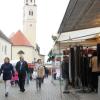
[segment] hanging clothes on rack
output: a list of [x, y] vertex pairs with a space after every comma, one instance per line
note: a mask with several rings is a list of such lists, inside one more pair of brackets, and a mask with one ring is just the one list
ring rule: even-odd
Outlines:
[[97, 58], [98, 67], [100, 67], [100, 44], [97, 44], [97, 57], [98, 59]]
[[75, 74], [76, 72], [75, 77], [76, 77], [75, 81], [76, 85], [75, 83], [76, 87], [80, 87], [80, 69], [81, 65], [80, 67], [81, 63], [80, 65], [81, 61], [80, 62], [81, 58], [81, 46], [76, 46], [75, 49]]
[[72, 85], [74, 88], [75, 84], [75, 57], [74, 48], [70, 48], [71, 58], [70, 57], [71, 61], [71, 76], [72, 78], [71, 77], [72, 81]]
[[72, 78], [71, 69], [71, 53], [69, 53], [69, 78], [70, 84], [72, 82]]
[[88, 56], [88, 49], [87, 47], [84, 51], [83, 49], [83, 53], [81, 59], [81, 76], [82, 86], [84, 87], [88, 87], [89, 86], [89, 82], [90, 72], [89, 74], [90, 66], [89, 68], [90, 62], [90, 58]]
[[88, 75], [89, 65], [87, 64], [89, 64], [87, 55], [84, 55], [83, 60], [83, 64], [84, 62], [83, 67], [83, 85], [84, 87], [88, 87]]

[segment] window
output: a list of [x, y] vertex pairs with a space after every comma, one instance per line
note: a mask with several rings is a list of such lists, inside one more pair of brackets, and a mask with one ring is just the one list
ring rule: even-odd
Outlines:
[[26, 0], [26, 5], [28, 5], [28, 0]]
[[3, 51], [3, 44], [2, 46], [2, 53]]
[[33, 16], [33, 11], [31, 9], [29, 12], [29, 15]]
[[17, 54], [21, 54], [19, 55], [25, 54], [24, 51], [20, 50], [20, 52], [19, 50]]
[[7, 46], [5, 46], [5, 54], [7, 54]]

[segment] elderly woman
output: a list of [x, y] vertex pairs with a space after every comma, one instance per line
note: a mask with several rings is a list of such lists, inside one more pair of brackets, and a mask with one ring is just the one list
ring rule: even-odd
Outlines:
[[10, 60], [7, 56], [4, 60], [4, 64], [2, 64], [0, 71], [0, 76], [2, 72], [3, 74], [3, 78], [5, 86], [5, 97], [8, 97], [8, 92], [10, 84], [10, 81], [12, 77], [13, 74], [14, 76], [14, 72], [12, 64], [11, 65]]

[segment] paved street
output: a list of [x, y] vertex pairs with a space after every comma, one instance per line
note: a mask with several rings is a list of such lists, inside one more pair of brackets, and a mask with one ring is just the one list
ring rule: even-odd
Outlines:
[[89, 94], [91, 95], [87, 94], [89, 95], [83, 94], [85, 95], [81, 94], [75, 94], [71, 93], [67, 95], [65, 95], [61, 94], [60, 89], [59, 82], [55, 82], [55, 84], [51, 83], [50, 77], [49, 79], [45, 79], [45, 81], [43, 85], [42, 86], [42, 90], [39, 92], [37, 92], [35, 86], [35, 82], [33, 81], [29, 84], [31, 85], [26, 86], [26, 92], [24, 93], [20, 93], [19, 88], [17, 87], [10, 87], [10, 91], [9, 96], [8, 98], [5, 98], [4, 94], [4, 90], [3, 86], [4, 87], [2, 83], [0, 83], [0, 100], [99, 100], [97, 95], [95, 94]]

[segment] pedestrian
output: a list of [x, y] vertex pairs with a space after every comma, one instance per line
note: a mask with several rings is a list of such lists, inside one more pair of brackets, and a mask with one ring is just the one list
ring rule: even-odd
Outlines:
[[56, 69], [57, 68], [52, 68], [52, 81], [53, 83], [55, 79], [56, 81], [56, 74], [57, 76]]
[[16, 70], [13, 77], [12, 75], [11, 84], [11, 86], [15, 85], [16, 87], [19, 83], [18, 79], [19, 81], [18, 76], [18, 72]]
[[3, 78], [5, 86], [5, 97], [8, 97], [8, 93], [10, 84], [10, 81], [12, 77], [13, 74], [14, 76], [14, 70], [12, 64], [10, 63], [10, 59], [7, 57], [6, 56], [4, 60], [4, 64], [2, 64], [0, 71], [0, 76], [2, 72], [3, 74]]
[[92, 91], [97, 93], [98, 91], [98, 77], [100, 74], [100, 65], [98, 65], [98, 63], [97, 52], [95, 50], [93, 53], [93, 57], [92, 57], [90, 62], [92, 70], [92, 81], [91, 79], [92, 83], [91, 89]]
[[26, 81], [27, 85], [29, 85], [30, 79], [30, 72], [29, 72], [27, 73], [26, 74]]
[[17, 62], [16, 67], [16, 71], [18, 72], [19, 82], [19, 87], [21, 92], [25, 92], [25, 87], [24, 89], [25, 85], [26, 73], [28, 73], [28, 65], [26, 61], [24, 61], [24, 57], [20, 57], [20, 61]]
[[38, 90], [38, 88], [41, 89], [41, 85], [44, 81], [44, 67], [42, 66], [40, 66], [37, 71], [37, 86], [38, 84], [37, 88]]
[[36, 67], [37, 72], [36, 85], [37, 90], [40, 90], [41, 88], [41, 84], [43, 83], [44, 79], [45, 72], [44, 68], [41, 63], [41, 59], [40, 58], [37, 62], [37, 67], [36, 65], [37, 69]]
[[64, 80], [64, 84], [65, 84], [63, 93], [69, 93], [68, 89], [69, 79], [69, 60], [67, 56], [64, 56], [63, 59], [61, 66], [62, 73], [62, 77]]
[[44, 66], [45, 74], [45, 78], [48, 78], [49, 72], [48, 68]]

